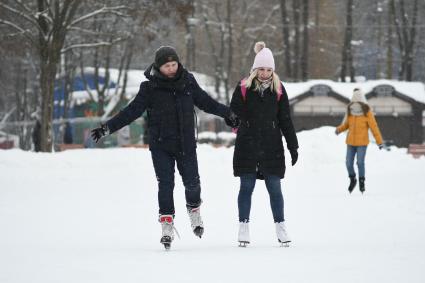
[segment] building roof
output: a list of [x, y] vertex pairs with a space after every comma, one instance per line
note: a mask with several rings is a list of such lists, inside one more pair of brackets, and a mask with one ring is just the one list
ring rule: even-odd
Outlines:
[[370, 93], [374, 88], [380, 85], [391, 85], [399, 93], [411, 98], [418, 102], [425, 104], [425, 85], [421, 82], [411, 82], [388, 80], [373, 80], [362, 82], [348, 83], [340, 82], [336, 82], [329, 80], [311, 80], [306, 82], [288, 83], [283, 82], [288, 94], [289, 99], [293, 99], [300, 95], [309, 91], [314, 85], [327, 85], [335, 92], [349, 99], [351, 99], [354, 88], [359, 88], [366, 94]]

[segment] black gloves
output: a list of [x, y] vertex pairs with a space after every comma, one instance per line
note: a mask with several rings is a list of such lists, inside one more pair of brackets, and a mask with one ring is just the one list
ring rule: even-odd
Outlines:
[[240, 123], [240, 119], [238, 118], [236, 114], [231, 111], [230, 110], [230, 114], [226, 117], [224, 118], [226, 125], [228, 125], [230, 127], [235, 128], [239, 127]]
[[100, 127], [96, 128], [92, 130], [91, 131], [91, 136], [93, 140], [97, 143], [103, 137], [109, 134], [109, 130], [106, 124], [101, 124]]
[[291, 163], [293, 167], [296, 163], [298, 159], [298, 154], [297, 149], [291, 149], [290, 151], [291, 159]]
[[378, 146], [379, 150], [382, 150], [384, 148], [384, 144], [379, 144]]

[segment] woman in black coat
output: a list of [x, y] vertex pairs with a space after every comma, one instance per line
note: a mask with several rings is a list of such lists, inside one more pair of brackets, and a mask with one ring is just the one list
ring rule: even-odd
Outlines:
[[241, 120], [237, 133], [233, 162], [234, 175], [240, 177], [241, 183], [238, 199], [239, 217], [240, 226], [238, 240], [243, 247], [250, 242], [248, 224], [251, 205], [251, 197], [257, 179], [264, 179], [270, 196], [270, 200], [278, 241], [282, 243], [289, 243], [290, 241], [285, 228], [283, 202], [280, 180], [285, 176], [285, 162], [284, 149], [282, 141], [282, 133], [285, 138], [292, 161], [292, 166], [296, 163], [298, 156], [298, 142], [290, 115], [289, 101], [286, 92], [277, 75], [274, 71], [275, 67], [273, 56], [269, 48], [266, 48], [264, 42], [258, 42], [255, 46], [256, 55], [250, 76], [239, 83], [233, 94], [231, 102], [231, 109]]

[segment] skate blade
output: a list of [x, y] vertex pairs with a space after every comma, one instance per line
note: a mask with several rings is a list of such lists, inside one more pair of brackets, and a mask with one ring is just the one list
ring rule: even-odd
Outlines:
[[163, 243], [164, 247], [166, 251], [170, 250], [171, 244], [169, 243]]
[[283, 242], [279, 240], [278, 240], [280, 244], [280, 247], [289, 247], [289, 243], [292, 241], [287, 241]]
[[239, 247], [244, 247], [245, 249], [250, 242], [246, 241], [239, 241]]

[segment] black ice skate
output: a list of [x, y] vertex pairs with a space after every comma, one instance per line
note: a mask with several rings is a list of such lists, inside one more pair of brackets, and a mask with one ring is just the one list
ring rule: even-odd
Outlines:
[[359, 180], [359, 188], [361, 193], [363, 194], [365, 191], [365, 177], [360, 177]]
[[355, 176], [349, 176], [350, 180], [350, 183], [348, 189], [349, 193], [353, 193], [352, 192], [354, 189], [357, 183], [357, 180]]

